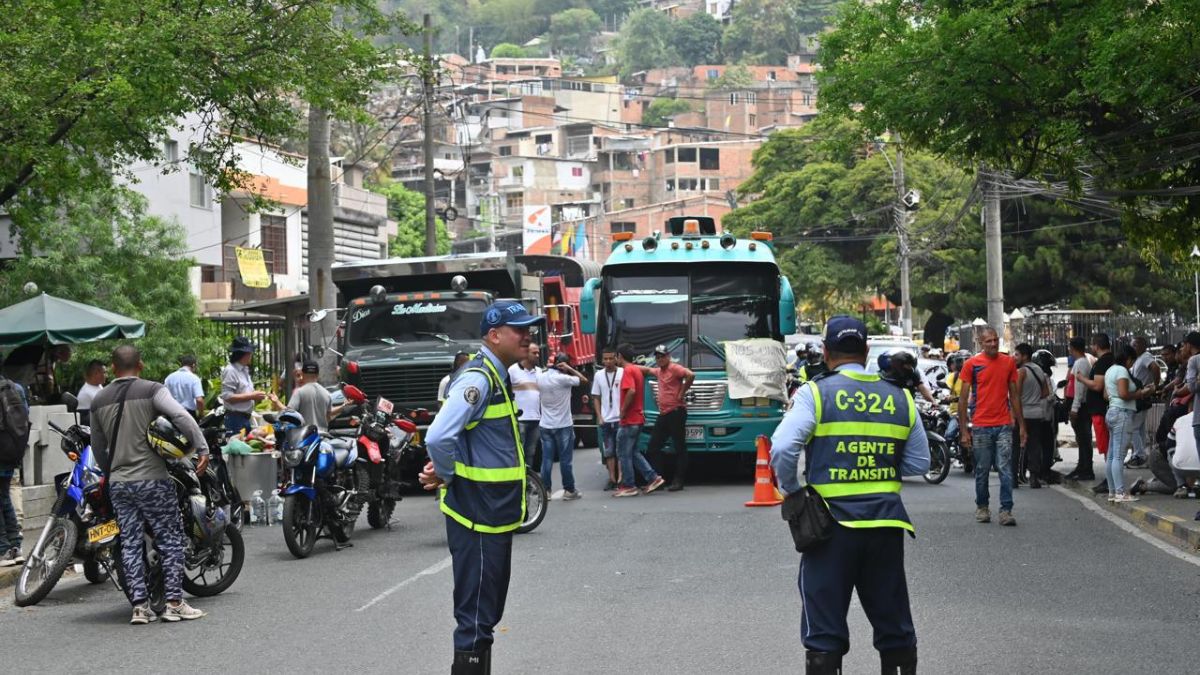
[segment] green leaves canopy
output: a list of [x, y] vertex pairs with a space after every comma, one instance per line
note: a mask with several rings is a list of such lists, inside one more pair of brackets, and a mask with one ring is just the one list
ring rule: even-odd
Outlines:
[[[424, 197], [421, 193], [408, 189], [398, 182], [372, 188], [377, 193], [384, 195], [388, 200], [389, 217], [398, 222], [397, 235], [390, 241], [389, 255], [395, 257], [416, 257], [424, 255], [425, 230], [425, 206]], [[437, 233], [437, 254], [442, 255], [450, 252], [450, 238], [445, 222], [439, 217], [436, 221]]]
[[0, 17], [0, 143], [0, 206], [10, 212], [20, 228], [29, 222], [25, 214], [41, 204], [55, 204], [66, 195], [109, 189], [112, 168], [162, 159], [162, 138], [185, 114], [200, 113], [208, 132], [202, 144], [188, 150], [186, 161], [213, 179], [222, 191], [236, 185], [232, 147], [239, 137], [276, 139], [293, 135], [298, 128], [297, 97], [344, 115], [362, 101], [369, 85], [383, 74], [385, 58], [365, 36], [386, 30], [389, 25], [366, 0], [299, 0], [289, 3], [211, 3], [200, 0], [143, 0], [131, 3], [60, 1], [8, 3]]
[[656, 68], [680, 65], [684, 62], [672, 43], [672, 21], [660, 11], [647, 8], [632, 12], [622, 26], [618, 42], [620, 70], [621, 77], [627, 77], [635, 72]]

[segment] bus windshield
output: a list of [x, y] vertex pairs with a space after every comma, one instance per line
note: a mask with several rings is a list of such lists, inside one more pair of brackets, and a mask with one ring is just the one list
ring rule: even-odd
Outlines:
[[631, 344], [641, 363], [652, 364], [655, 345], [666, 345], [674, 360], [695, 369], [723, 369], [725, 361], [722, 341], [752, 338], [771, 338], [777, 333], [777, 271], [773, 266], [760, 272], [745, 267], [664, 276], [638, 275], [608, 277], [606, 284], [610, 318], [604, 340], [610, 345]]
[[486, 305], [482, 298], [461, 298], [461, 299], [415, 300], [352, 308], [348, 315], [348, 341], [351, 346], [360, 346], [379, 343], [390, 344], [421, 341], [440, 340], [445, 342], [478, 339], [480, 318]]

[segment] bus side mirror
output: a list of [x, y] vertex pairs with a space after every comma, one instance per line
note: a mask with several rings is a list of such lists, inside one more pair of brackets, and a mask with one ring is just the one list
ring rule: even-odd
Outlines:
[[789, 335], [795, 333], [796, 329], [796, 316], [795, 297], [789, 280], [785, 276], [780, 276], [780, 294], [779, 304], [780, 332], [784, 335]]
[[600, 278], [589, 278], [584, 286], [580, 298], [580, 318], [579, 323], [581, 332], [588, 335], [595, 334], [596, 330], [597, 317], [596, 312], [597, 296], [600, 286]]

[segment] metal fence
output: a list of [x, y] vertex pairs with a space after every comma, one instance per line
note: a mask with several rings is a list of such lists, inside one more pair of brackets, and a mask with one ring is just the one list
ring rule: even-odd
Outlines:
[[[1114, 314], [1108, 311], [1086, 310], [1082, 311], [1036, 311], [1030, 316], [1006, 323], [1005, 338], [1010, 345], [1027, 342], [1037, 349], [1047, 348], [1057, 357], [1066, 357], [1069, 340], [1077, 336], [1087, 339], [1097, 333], [1105, 333], [1114, 341], [1128, 341], [1138, 335], [1146, 336], [1151, 346], [1179, 342], [1191, 327], [1187, 320], [1173, 314], [1149, 315]], [[978, 351], [975, 341], [975, 332], [970, 323], [959, 327], [959, 343], [964, 350]]]
[[253, 376], [256, 382], [266, 380], [271, 385], [286, 379], [290, 375], [294, 356], [286, 353], [285, 344], [285, 323], [282, 319], [272, 318], [228, 317], [210, 317], [208, 328], [216, 336], [221, 338], [224, 345], [230, 344], [235, 336], [245, 336], [256, 345]]

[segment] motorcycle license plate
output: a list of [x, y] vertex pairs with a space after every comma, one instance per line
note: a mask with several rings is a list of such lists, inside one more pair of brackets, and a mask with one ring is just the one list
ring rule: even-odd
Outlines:
[[685, 440], [704, 440], [704, 427], [700, 426], [687, 426], [685, 429]]
[[116, 520], [111, 520], [89, 528], [87, 533], [89, 543], [99, 543], [113, 538], [119, 534], [119, 528]]
[[376, 407], [378, 410], [386, 414], [391, 414], [394, 408], [392, 403], [386, 399], [381, 396], [378, 400]]

